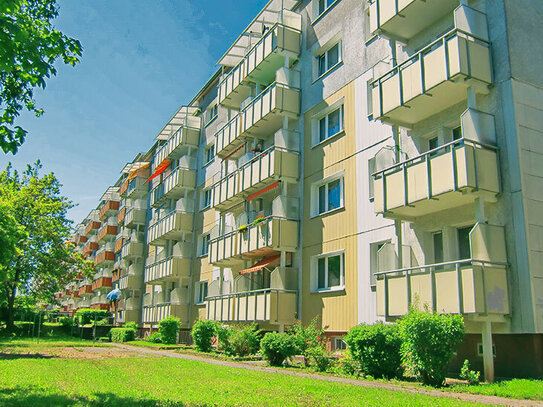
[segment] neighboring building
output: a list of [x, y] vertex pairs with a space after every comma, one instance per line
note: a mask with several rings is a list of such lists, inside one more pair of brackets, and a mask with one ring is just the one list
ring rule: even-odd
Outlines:
[[319, 315], [332, 349], [343, 348], [342, 336], [355, 324], [397, 320], [414, 302], [438, 312], [464, 314], [468, 334], [455, 363], [468, 358], [492, 380], [495, 362], [497, 376], [543, 375], [543, 273], [540, 266], [543, 250], [543, 121], [543, 81], [537, 71], [540, 57], [532, 42], [542, 34], [537, 16], [543, 5], [533, 0], [370, 0], [271, 0], [219, 60], [220, 68], [189, 104], [180, 108], [156, 137], [152, 148], [124, 168], [122, 176], [75, 232], [74, 242], [100, 268], [93, 283], [83, 279], [66, 287], [69, 297], [60, 295], [64, 310], [108, 304], [102, 297], [114, 285], [124, 292], [116, 313], [118, 322], [136, 321], [151, 330], [168, 314], [181, 318], [185, 334], [197, 318], [231, 323], [257, 321], [263, 330], [282, 330], [299, 318], [306, 324]]

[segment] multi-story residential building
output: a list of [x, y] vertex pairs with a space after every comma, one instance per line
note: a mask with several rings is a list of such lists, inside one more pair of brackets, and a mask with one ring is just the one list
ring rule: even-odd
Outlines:
[[[280, 330], [298, 320], [306, 324], [319, 315], [332, 349], [345, 347], [342, 337], [355, 324], [398, 320], [415, 303], [434, 312], [463, 314], [467, 329], [466, 340], [458, 350], [457, 361], [469, 358], [491, 381], [495, 373], [501, 376], [543, 375], [543, 325], [543, 276], [537, 263], [543, 251], [542, 197], [543, 82], [537, 71], [533, 41], [541, 31], [537, 16], [543, 6], [536, 1], [488, 0], [271, 0], [218, 61], [220, 67], [188, 105], [180, 108], [157, 135], [151, 149], [126, 166], [116, 188], [120, 185], [121, 213], [106, 211], [109, 197], [83, 223], [81, 249], [100, 266], [108, 246], [101, 232], [113, 222], [122, 226], [117, 235], [118, 283], [125, 300], [118, 322], [134, 320], [151, 330], [167, 315], [177, 316], [187, 331], [196, 319], [210, 319], [230, 323], [256, 321], [263, 330]], [[127, 269], [133, 285], [120, 282]], [[109, 262], [98, 274], [108, 273]]]

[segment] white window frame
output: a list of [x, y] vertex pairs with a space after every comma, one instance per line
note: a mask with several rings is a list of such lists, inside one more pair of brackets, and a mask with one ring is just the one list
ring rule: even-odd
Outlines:
[[[334, 251], [312, 256], [311, 261], [311, 292], [314, 293], [341, 291], [345, 290], [345, 251], [343, 248], [342, 250]], [[340, 256], [340, 284], [336, 286], [329, 286], [328, 283], [328, 258], [337, 256]], [[318, 260], [324, 258], [325, 258], [326, 269], [325, 274], [326, 287], [318, 288]]]
[[[325, 215], [341, 210], [345, 207], [345, 187], [344, 170], [339, 172], [331, 175], [322, 180], [318, 181], [311, 185], [311, 216], [312, 218]], [[340, 206], [337, 208], [329, 210], [320, 213], [319, 198], [319, 188], [324, 185], [327, 185], [337, 180], [341, 181], [340, 182]], [[328, 194], [326, 194], [326, 199], [325, 206], [328, 207]]]
[[[203, 210], [209, 208], [211, 205], [212, 198], [211, 194], [212, 194], [212, 188], [202, 189], [201, 195], [202, 200], [201, 203], [201, 210]], [[207, 204], [206, 199], [206, 195], [209, 194], [209, 201]]]
[[[205, 167], [209, 165], [214, 161], [215, 157], [215, 143], [211, 143], [204, 147], [203, 152], [203, 163], [204, 161], [203, 167]], [[212, 155], [210, 159], [209, 157], [210, 153], [208, 152], [212, 150]]]
[[[332, 71], [340, 65], [343, 61], [342, 40], [334, 38], [328, 43], [317, 51], [314, 56], [314, 73], [313, 71], [314, 82], [315, 82], [328, 75]], [[329, 51], [337, 45], [338, 51], [338, 58], [337, 62], [329, 66], [328, 57]], [[325, 59], [325, 68], [324, 72], [320, 73], [319, 70], [319, 61], [323, 55]]]
[[214, 103], [206, 110], [205, 115], [205, 126], [206, 126], [213, 122], [218, 116], [218, 103]]
[[[200, 235], [199, 242], [199, 257], [207, 256], [209, 252], [210, 237], [210, 233], [208, 232], [209, 233], [204, 233]], [[207, 246], [205, 243], [207, 239]]]
[[[324, 16], [328, 11], [330, 9], [338, 2], [341, 0], [315, 0], [313, 2], [313, 15], [314, 17], [312, 23], [313, 24], [320, 20], [322, 16]], [[321, 13], [319, 9], [320, 3], [322, 1], [324, 1], [324, 8], [322, 12]]]
[[196, 284], [195, 303], [197, 305], [204, 305], [205, 303], [205, 296], [203, 299], [202, 296], [202, 290], [205, 285], [206, 287], [206, 296], [207, 296], [208, 289], [209, 285], [207, 280], [201, 280]]
[[[328, 142], [332, 139], [345, 132], [345, 114], [344, 99], [340, 98], [335, 102], [323, 109], [317, 113], [312, 117], [312, 148], [316, 147], [320, 145]], [[340, 125], [339, 131], [333, 134], [328, 136], [328, 118], [330, 114], [340, 109], [339, 115]], [[327, 137], [320, 141], [320, 123], [322, 119], [326, 119], [326, 129], [325, 129]]]
[[[343, 337], [334, 337], [334, 350], [346, 350], [347, 348], [347, 344], [344, 339]], [[339, 342], [339, 346], [338, 348], [338, 344]]]

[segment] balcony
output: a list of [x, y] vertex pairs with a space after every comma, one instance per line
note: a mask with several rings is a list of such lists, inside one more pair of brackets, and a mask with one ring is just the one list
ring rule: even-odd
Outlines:
[[109, 266], [113, 264], [115, 260], [115, 253], [111, 244], [110, 243], [96, 252], [94, 263], [97, 267], [105, 267]]
[[91, 300], [89, 299], [83, 299], [77, 303], [77, 309], [90, 308], [91, 304]]
[[270, 216], [258, 224], [243, 225], [242, 230], [238, 230], [231, 232], [210, 240], [209, 247], [209, 262], [217, 266], [226, 267], [233, 264], [239, 264], [244, 258], [267, 257], [278, 253], [281, 251], [295, 251], [298, 246], [298, 221]]
[[109, 217], [117, 214], [118, 211], [120, 206], [120, 202], [118, 201], [117, 201], [110, 200], [105, 202], [105, 203], [100, 210], [99, 216], [101, 221], [103, 221]]
[[375, 212], [390, 218], [412, 220], [418, 217], [472, 203], [479, 197], [483, 197], [492, 202], [500, 192], [498, 153], [497, 147], [466, 139], [459, 139], [415, 157], [374, 173], [374, 206]]
[[120, 278], [119, 283], [119, 289], [122, 290], [139, 290], [143, 288], [144, 284], [142, 275], [125, 275]]
[[124, 225], [124, 221], [127, 209], [126, 206], [122, 206], [124, 207], [121, 207], [117, 215], [117, 223], [119, 226], [123, 226]]
[[95, 279], [92, 284], [92, 291], [109, 290], [112, 286], [112, 278], [110, 277], [100, 277], [96, 279]]
[[160, 304], [161, 305], [147, 306], [143, 306], [143, 323], [150, 324], [156, 324], [169, 316], [174, 316], [186, 321], [187, 317], [187, 305], [182, 305]]
[[300, 52], [301, 36], [301, 15], [288, 12], [288, 18], [283, 25], [278, 23], [266, 31], [262, 38], [253, 46], [247, 54], [224, 78], [219, 85], [219, 103], [237, 109], [243, 100], [250, 96], [250, 88], [248, 81], [260, 83], [268, 83], [273, 81], [276, 70], [285, 65], [285, 57], [289, 57], [291, 62], [299, 57]]
[[147, 233], [147, 243], [151, 245], [164, 245], [167, 240], [177, 240], [181, 238], [184, 233], [191, 233], [193, 224], [193, 214], [179, 211], [173, 211], [158, 220], [157, 220], [150, 224]]
[[83, 254], [88, 255], [98, 250], [99, 248], [99, 244], [95, 241], [88, 241], [83, 248]]
[[131, 261], [129, 260], [134, 260], [143, 256], [144, 243], [134, 241], [130, 241], [123, 245], [121, 252], [121, 259]]
[[217, 156], [224, 158], [237, 158], [244, 152], [239, 149], [245, 142], [248, 137], [266, 137], [282, 127], [284, 117], [288, 117], [297, 118], [300, 110], [300, 97], [298, 89], [277, 82], [276, 81], [264, 90], [246, 106], [231, 120], [218, 131], [215, 136], [216, 140], [215, 146]]
[[[400, 125], [410, 128], [415, 124], [455, 105], [467, 100], [467, 87], [472, 86], [478, 93], [488, 93], [487, 87], [492, 81], [490, 45], [487, 41], [475, 36], [469, 32], [456, 28], [423, 49], [370, 84], [372, 95], [373, 117], [386, 123]], [[486, 17], [484, 21], [486, 28]]]
[[98, 221], [90, 221], [87, 225], [85, 229], [85, 234], [86, 236], [93, 235], [97, 233], [101, 225], [102, 224]]
[[146, 284], [159, 284], [163, 282], [174, 281], [178, 280], [181, 278], [188, 278], [190, 275], [190, 270], [191, 262], [190, 258], [178, 257], [171, 256], [170, 257], [152, 262], [145, 267], [144, 280]]
[[177, 199], [183, 196], [185, 189], [194, 189], [196, 185], [196, 172], [188, 168], [182, 168], [178, 167], [171, 172], [168, 176], [163, 179], [162, 183], [155, 187], [151, 193], [151, 206], [155, 207], [159, 207], [169, 199]]
[[447, 15], [450, 14], [459, 3], [459, 0], [370, 0], [370, 31], [374, 34], [380, 34], [392, 39], [396, 39], [406, 42]]
[[124, 223], [126, 228], [134, 229], [135, 228], [146, 223], [147, 213], [147, 209], [133, 207], [128, 210], [126, 214]]
[[162, 145], [157, 152], [153, 161], [153, 167], [156, 168], [163, 160], [167, 159], [174, 160], [187, 153], [189, 148], [197, 148], [200, 136], [201, 118], [197, 116], [187, 115], [181, 119], [177, 126], [182, 125], [179, 129], [169, 137], [165, 144]]
[[[407, 314], [410, 304], [417, 302], [420, 307], [427, 306], [435, 312], [459, 314], [482, 314], [507, 315], [510, 311], [509, 306], [505, 233], [503, 227], [485, 224], [476, 224], [470, 233], [471, 258], [448, 262], [381, 271], [376, 274], [377, 314], [386, 317], [397, 317]], [[386, 246], [379, 251], [379, 264], [394, 264], [394, 250], [387, 250]]]
[[76, 241], [76, 245], [82, 245], [87, 242], [88, 239], [87, 236], [83, 235], [78, 235]]
[[296, 311], [296, 299], [297, 295], [296, 291], [288, 290], [272, 289], [264, 289], [223, 295], [212, 297], [207, 297], [206, 302], [206, 316], [208, 320], [227, 322], [268, 322], [274, 324], [279, 324], [283, 323], [290, 324], [294, 322]]
[[97, 240], [99, 243], [105, 241], [112, 241], [116, 239], [117, 231], [118, 231], [118, 227], [119, 226], [115, 225], [104, 224], [100, 229], [97, 236]]
[[286, 179], [296, 181], [299, 176], [299, 155], [297, 152], [277, 147], [271, 147], [241, 166], [239, 169], [223, 178], [213, 185], [212, 205], [217, 210], [221, 211], [240, 202], [244, 201], [247, 196], [279, 180]]

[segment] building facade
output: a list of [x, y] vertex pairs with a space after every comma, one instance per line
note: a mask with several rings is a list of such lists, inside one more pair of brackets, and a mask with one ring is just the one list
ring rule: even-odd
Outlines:
[[104, 294], [117, 286], [123, 293], [114, 310], [119, 323], [134, 321], [151, 330], [168, 314], [180, 318], [186, 333], [198, 318], [232, 323], [256, 321], [263, 330], [282, 330], [298, 319], [306, 324], [318, 316], [333, 349], [344, 347], [341, 337], [359, 323], [395, 322], [414, 304], [437, 312], [463, 314], [468, 334], [456, 357], [460, 362], [467, 357], [491, 379], [495, 376], [543, 376], [543, 273], [540, 262], [543, 251], [543, 121], [543, 82], [532, 59], [539, 58], [530, 40], [543, 33], [536, 16], [543, 6], [534, 0], [271, 0], [218, 61], [219, 68], [189, 104], [180, 108], [157, 135], [150, 148], [124, 167], [121, 175], [75, 232], [73, 242], [97, 265], [96, 279], [72, 282], [58, 296], [66, 309], [109, 306]]

